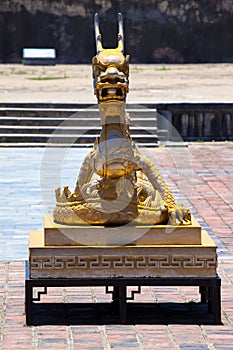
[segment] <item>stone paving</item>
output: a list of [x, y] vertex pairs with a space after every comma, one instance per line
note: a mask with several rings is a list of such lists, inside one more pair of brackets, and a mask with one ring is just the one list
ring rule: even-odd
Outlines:
[[[1, 226], [0, 296], [1, 300], [0, 349], [9, 349], [138, 349], [225, 350], [233, 349], [233, 241], [232, 237], [233, 225], [233, 142], [223, 143], [192, 143], [189, 147], [171, 148], [162, 147], [145, 151], [160, 166], [160, 170], [168, 183], [177, 200], [189, 207], [204, 229], [206, 229], [218, 245], [218, 271], [222, 280], [222, 325], [215, 325], [203, 304], [195, 303], [200, 300], [196, 287], [143, 287], [141, 295], [136, 296], [135, 302], [129, 302], [129, 315], [127, 324], [121, 325], [109, 302], [110, 296], [106, 295], [103, 288], [50, 288], [47, 295], [42, 297], [42, 301], [59, 304], [44, 305], [36, 314], [35, 327], [25, 327], [24, 303], [24, 261], [27, 257], [27, 244], [28, 234], [31, 229], [36, 229], [43, 226], [43, 214], [51, 209], [54, 202], [54, 188], [57, 184], [74, 186], [77, 172], [86, 149], [54, 150], [35, 148], [0, 148], [1, 165], [0, 178], [2, 183], [0, 196], [1, 200], [0, 222]], [[64, 309], [70, 313], [69, 322], [65, 317]], [[61, 170], [56, 164], [62, 160]], [[82, 303], [70, 306], [71, 302]]]

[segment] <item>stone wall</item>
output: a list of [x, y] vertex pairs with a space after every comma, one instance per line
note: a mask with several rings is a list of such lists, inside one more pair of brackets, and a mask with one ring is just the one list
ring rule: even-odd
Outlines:
[[203, 62], [233, 62], [233, 0], [227, 0], [111, 0], [5, 0], [0, 2], [0, 62], [20, 62], [22, 54], [22, 47], [56, 47], [59, 63], [90, 63], [91, 56], [95, 53], [93, 29], [93, 16], [95, 12], [99, 13], [104, 45], [107, 47], [116, 45], [117, 22], [117, 12], [121, 11], [124, 17], [125, 39], [126, 52], [131, 54], [132, 62], [168, 63]]

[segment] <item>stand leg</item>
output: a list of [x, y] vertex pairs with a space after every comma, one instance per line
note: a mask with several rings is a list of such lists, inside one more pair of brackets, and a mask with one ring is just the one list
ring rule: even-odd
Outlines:
[[201, 303], [207, 303], [208, 299], [208, 287], [204, 286], [200, 286], [199, 289], [200, 295], [201, 293]]
[[213, 313], [214, 306], [213, 303], [214, 296], [213, 287], [211, 284], [208, 288], [208, 313]]
[[29, 326], [31, 326], [33, 323], [32, 306], [33, 302], [32, 300], [33, 296], [33, 287], [29, 281], [27, 279], [25, 282], [25, 305], [26, 323]]
[[214, 320], [215, 324], [220, 324], [221, 322], [221, 282], [220, 278], [217, 278], [216, 281], [215, 285], [213, 288], [213, 310]]
[[127, 310], [127, 302], [126, 304], [127, 296], [127, 287], [125, 286], [120, 286], [119, 289], [119, 305], [120, 319], [121, 323], [125, 323], [126, 322]]
[[117, 286], [114, 286], [113, 289], [112, 299], [114, 303], [119, 302], [120, 295], [119, 295], [120, 293], [119, 288], [121, 287]]
[[213, 314], [213, 316], [215, 324], [220, 324], [221, 322], [221, 282], [220, 278], [216, 278], [215, 282], [209, 286], [208, 291], [208, 312]]

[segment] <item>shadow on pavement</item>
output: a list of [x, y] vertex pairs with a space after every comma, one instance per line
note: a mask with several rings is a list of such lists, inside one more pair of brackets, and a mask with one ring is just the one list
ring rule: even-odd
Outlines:
[[[117, 305], [113, 303], [34, 303], [33, 308], [33, 325], [37, 326], [42, 325], [96, 325], [117, 324], [121, 324]], [[127, 320], [125, 324], [198, 324], [196, 325], [205, 324], [213, 325], [213, 315], [208, 313], [208, 309], [206, 304], [192, 302], [188, 303], [162, 303], [158, 304], [152, 303], [141, 303], [134, 302], [130, 303], [127, 303]]]

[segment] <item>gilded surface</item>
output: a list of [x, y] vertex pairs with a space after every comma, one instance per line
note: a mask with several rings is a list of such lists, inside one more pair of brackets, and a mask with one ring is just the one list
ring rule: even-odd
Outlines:
[[177, 205], [168, 187], [153, 162], [143, 155], [135, 143], [131, 139], [129, 126], [130, 118], [125, 109], [126, 96], [128, 92], [129, 64], [129, 56], [124, 56], [124, 41], [122, 15], [118, 17], [119, 27], [117, 48], [111, 49], [103, 49], [97, 13], [95, 19], [96, 48], [97, 54], [92, 60], [93, 68], [93, 74], [94, 92], [98, 100], [102, 130], [92, 149], [83, 160], [77, 180], [76, 187], [73, 193], [66, 186], [62, 192], [57, 188], [56, 193], [57, 204], [53, 214], [56, 222], [70, 225], [84, 223], [95, 225], [123, 225], [131, 222], [142, 224], [168, 224], [173, 225], [182, 224], [187, 225], [191, 224], [191, 216], [189, 210], [184, 208], [181, 203]]

